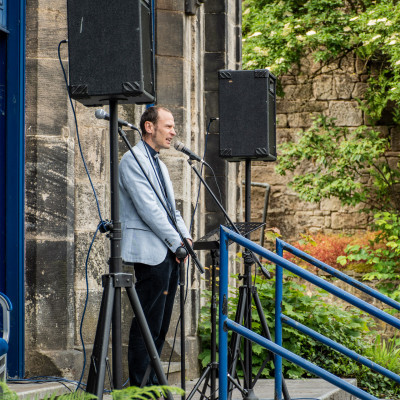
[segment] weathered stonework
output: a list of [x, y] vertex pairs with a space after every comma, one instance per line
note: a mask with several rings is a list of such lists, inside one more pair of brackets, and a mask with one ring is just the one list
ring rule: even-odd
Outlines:
[[[277, 139], [279, 160], [279, 144], [295, 140], [296, 134], [310, 127], [314, 116], [321, 114], [336, 119], [336, 125], [353, 129], [367, 122], [364, 114], [357, 106], [357, 99], [362, 99], [367, 87], [367, 78], [365, 64], [351, 55], [338, 64], [322, 68], [314, 64], [308, 58], [302, 61], [301, 69], [295, 68], [295, 73], [281, 78], [285, 96], [277, 99]], [[300, 201], [295, 193], [288, 187], [291, 177], [290, 173], [285, 176], [278, 176], [274, 170], [276, 163], [255, 162], [252, 174], [252, 181], [271, 184], [271, 191], [267, 221], [267, 227], [278, 227], [285, 241], [298, 241], [300, 233], [349, 233], [362, 232], [366, 227], [369, 220], [366, 215], [359, 213], [359, 208], [342, 207], [337, 199], [324, 199], [319, 203], [307, 203]], [[380, 126], [374, 127], [385, 136], [391, 138], [392, 151], [386, 155], [394, 167], [399, 160], [400, 144], [400, 130], [392, 126], [390, 121], [383, 120]], [[254, 188], [252, 219], [259, 222], [262, 217], [261, 213], [264, 196], [264, 190]], [[308, 165], [303, 165], [297, 172], [307, 171]]]

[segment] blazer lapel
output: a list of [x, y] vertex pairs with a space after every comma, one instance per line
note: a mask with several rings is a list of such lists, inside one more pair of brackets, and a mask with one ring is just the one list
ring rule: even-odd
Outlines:
[[[142, 165], [152, 183], [160, 199], [165, 203], [164, 195], [159, 183], [158, 178], [156, 174], [156, 167], [153, 162], [150, 158], [143, 141], [140, 141], [137, 145], [137, 147], [145, 158], [146, 165]], [[167, 195], [172, 207], [175, 213], [175, 200], [171, 201], [171, 192], [172, 194], [172, 200], [173, 198], [173, 191], [171, 186], [169, 183], [169, 179], [164, 178], [169, 175], [164, 164], [160, 161], [160, 166], [162, 171], [166, 186]]]

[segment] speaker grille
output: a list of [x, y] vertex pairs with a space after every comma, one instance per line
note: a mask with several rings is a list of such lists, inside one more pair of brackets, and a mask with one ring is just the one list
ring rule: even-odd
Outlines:
[[98, 0], [94, 2], [90, 0], [67, 0], [68, 18], [69, 76], [71, 96], [86, 105], [99, 105], [108, 103], [109, 99], [117, 99], [123, 103], [144, 103], [153, 102], [155, 94], [154, 81], [154, 56], [152, 50], [152, 17], [148, 2], [137, 0]]
[[219, 79], [219, 106], [220, 128], [220, 156], [231, 161], [239, 161], [249, 159], [257, 159], [265, 161], [276, 161], [276, 101], [275, 94], [276, 78], [267, 70], [242, 71], [230, 70], [220, 70], [218, 75]]

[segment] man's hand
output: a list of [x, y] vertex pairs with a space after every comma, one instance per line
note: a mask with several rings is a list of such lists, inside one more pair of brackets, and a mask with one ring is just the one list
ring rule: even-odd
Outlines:
[[[191, 239], [187, 238], [187, 240], [189, 243], [191, 247], [193, 247], [193, 243]], [[178, 264], [181, 262], [176, 256], [176, 260]], [[188, 257], [188, 254], [185, 259], [184, 258], [183, 262], [187, 262], [186, 261]], [[181, 246], [183, 247], [183, 242], [181, 242]]]

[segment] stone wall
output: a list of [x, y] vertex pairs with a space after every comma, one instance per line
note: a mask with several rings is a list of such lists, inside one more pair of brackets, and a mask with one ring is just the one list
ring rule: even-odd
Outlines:
[[[283, 76], [281, 80], [285, 94], [283, 98], [277, 98], [277, 131], [278, 153], [279, 159], [279, 144], [288, 141], [294, 140], [296, 133], [311, 127], [312, 117], [321, 114], [336, 119], [336, 125], [351, 128], [368, 123], [366, 116], [357, 106], [357, 98], [361, 98], [366, 89], [368, 77], [364, 63], [350, 55], [339, 64], [323, 69], [308, 60], [304, 60], [300, 70], [294, 70], [292, 74]], [[364, 230], [368, 221], [367, 216], [359, 213], [357, 208], [342, 207], [337, 199], [325, 199], [318, 203], [308, 203], [300, 201], [298, 197], [287, 185], [292, 175], [280, 176], [274, 172], [276, 163], [255, 162], [252, 174], [252, 180], [256, 182], [262, 182], [271, 184], [271, 192], [267, 222], [267, 227], [277, 227], [286, 241], [298, 240], [300, 233], [308, 233], [323, 232], [327, 234], [344, 232], [353, 233]], [[389, 135], [392, 140], [392, 152], [388, 155], [397, 161], [400, 149], [399, 142], [399, 129], [392, 126], [391, 120], [383, 119], [379, 123], [377, 128], [385, 135]], [[261, 220], [262, 205], [264, 201], [264, 191], [260, 188], [254, 188], [254, 197], [252, 211], [252, 218], [257, 221]]]
[[[62, 375], [77, 379], [81, 371], [83, 358], [80, 334], [84, 339], [89, 363], [102, 293], [101, 274], [108, 273], [109, 239], [99, 233], [93, 244], [87, 270], [89, 294], [84, 323], [80, 332], [80, 324], [87, 293], [85, 264], [87, 252], [100, 219], [96, 203], [80, 154], [81, 148], [96, 191], [102, 219], [110, 219], [109, 156], [109, 136], [108, 123], [94, 118], [94, 110], [74, 101], [80, 137], [80, 147], [77, 140], [74, 121], [57, 55], [57, 43], [67, 38], [67, 16], [65, 0], [34, 0], [27, 3], [27, 74], [26, 147], [26, 375]], [[217, 97], [217, 69], [236, 68], [240, 66], [240, 26], [241, 4], [239, 0], [218, 0], [194, 3], [195, 15], [187, 14], [184, 0], [156, 0], [156, 34], [157, 102], [169, 108], [174, 114], [179, 139], [199, 155], [204, 152], [206, 125], [211, 117], [218, 116]], [[197, 200], [198, 182], [186, 161], [186, 156], [172, 149], [162, 154], [173, 179], [178, 206], [188, 226]], [[197, 332], [201, 289], [204, 285], [195, 266], [190, 266], [188, 280], [188, 299], [186, 305], [186, 320], [187, 376], [193, 379], [198, 373], [198, 344]], [[208, 144], [207, 160], [218, 173], [224, 204], [232, 216], [236, 216], [237, 192], [237, 166], [221, 161], [218, 156], [218, 124], [214, 123]], [[203, 189], [193, 226], [193, 235], [196, 240], [217, 225], [221, 218]], [[138, 125], [143, 106], [125, 105], [119, 107], [119, 117]], [[132, 313], [125, 298], [123, 309], [124, 354], [126, 354], [126, 341]], [[167, 358], [178, 318], [179, 303], [178, 296], [165, 353]], [[61, 54], [65, 67], [68, 68], [67, 45], [62, 45]], [[127, 132], [133, 145], [138, 139], [133, 132]], [[206, 254], [200, 254], [201, 259], [207, 266]], [[127, 151], [121, 143], [120, 155]], [[174, 349], [180, 349], [179, 340]]]

